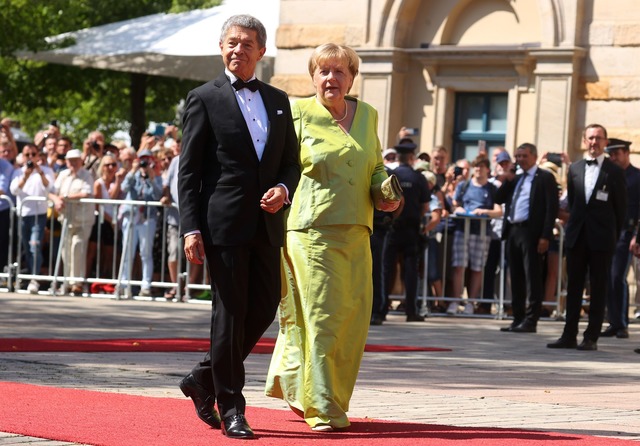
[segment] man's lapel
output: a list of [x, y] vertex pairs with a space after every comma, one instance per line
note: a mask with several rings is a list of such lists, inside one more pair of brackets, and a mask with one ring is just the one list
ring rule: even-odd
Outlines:
[[532, 184], [531, 184], [529, 207], [531, 211], [534, 201], [534, 198], [536, 194], [537, 186], [540, 182], [538, 176], [539, 178], [540, 172], [540, 168], [539, 166], [536, 170], [534, 177], [532, 179]]
[[582, 200], [582, 204], [587, 202], [585, 187], [585, 168], [586, 164], [584, 160], [580, 160], [575, 164], [576, 174], [574, 185], [575, 191], [575, 200]]

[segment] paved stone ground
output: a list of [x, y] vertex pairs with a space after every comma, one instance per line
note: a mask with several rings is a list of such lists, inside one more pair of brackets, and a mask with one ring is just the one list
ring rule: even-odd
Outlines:
[[[402, 315], [396, 314], [382, 326], [370, 328], [370, 344], [416, 345], [450, 348], [450, 352], [365, 353], [349, 416], [457, 426], [519, 428], [640, 440], [640, 356], [632, 351], [640, 344], [640, 324], [632, 324], [630, 339], [600, 339], [598, 352], [561, 351], [546, 349], [545, 344], [556, 339], [562, 330], [562, 322], [541, 321], [537, 334], [500, 333], [498, 329], [509, 322], [488, 319], [453, 317], [433, 317], [422, 323], [405, 323]], [[210, 314], [209, 304], [180, 303], [40, 296], [0, 293], [0, 337], [24, 337], [81, 339], [147, 337], [207, 337]], [[176, 384], [202, 356], [198, 353], [0, 353], [0, 380], [142, 395], [183, 398]], [[246, 361], [247, 375], [246, 397], [249, 405], [279, 409], [286, 408], [281, 401], [265, 397], [262, 392], [270, 355], [251, 355]], [[0, 446], [30, 444], [52, 446], [64, 443], [0, 433]], [[275, 337], [277, 328], [275, 323], [265, 335]]]

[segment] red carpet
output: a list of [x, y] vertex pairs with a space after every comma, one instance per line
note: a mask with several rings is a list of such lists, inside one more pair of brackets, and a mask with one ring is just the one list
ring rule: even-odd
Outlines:
[[[87, 340], [15, 338], [0, 338], [0, 352], [206, 352], [209, 347], [209, 340], [193, 338], [159, 339], [109, 339]], [[385, 345], [366, 345], [365, 352], [385, 352], [450, 351], [450, 349], [445, 349], [430, 347], [400, 346]], [[276, 340], [272, 338], [262, 338], [251, 353], [258, 354], [271, 354]]]
[[[0, 381], [0, 393], [2, 400], [0, 407], [0, 431], [55, 440], [95, 445], [114, 446], [184, 446], [239, 445], [247, 443], [239, 440], [229, 440], [218, 431], [210, 429], [196, 417], [191, 401], [187, 399], [156, 398], [21, 384]], [[247, 408], [247, 418], [259, 438], [249, 444], [280, 446], [342, 445], [351, 446], [543, 446], [637, 446], [637, 442], [558, 433], [503, 429], [464, 428], [423, 424], [354, 419], [350, 431], [324, 434], [313, 433], [303, 421], [288, 411]]]

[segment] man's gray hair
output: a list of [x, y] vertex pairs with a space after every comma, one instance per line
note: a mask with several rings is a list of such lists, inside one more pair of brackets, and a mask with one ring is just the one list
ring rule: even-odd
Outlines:
[[221, 30], [220, 38], [220, 42], [223, 42], [229, 31], [232, 27], [239, 27], [249, 29], [256, 31], [258, 43], [262, 49], [266, 46], [267, 33], [264, 25], [257, 19], [250, 15], [242, 14], [240, 15], [235, 15], [228, 18], [224, 23]]
[[137, 153], [136, 149], [130, 146], [128, 146], [119, 151], [120, 154], [124, 152], [125, 152], [132, 156], [133, 159], [137, 158]]

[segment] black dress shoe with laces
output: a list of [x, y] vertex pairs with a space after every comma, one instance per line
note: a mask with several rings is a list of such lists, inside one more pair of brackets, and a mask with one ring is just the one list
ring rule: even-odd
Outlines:
[[577, 350], [584, 351], [597, 351], [597, 341], [595, 341], [588, 339], [584, 339], [582, 343], [581, 343], [577, 346]]
[[536, 333], [537, 329], [537, 324], [528, 320], [525, 320], [520, 324], [512, 328], [512, 332], [521, 333]]
[[574, 339], [568, 339], [560, 337], [557, 341], [547, 344], [547, 348], [558, 349], [575, 349], [577, 346], [577, 341]]
[[214, 429], [221, 429], [221, 420], [219, 415], [214, 406], [215, 400], [215, 396], [210, 394], [205, 388], [198, 383], [192, 374], [188, 374], [179, 384], [179, 386], [184, 395], [192, 399], [198, 416], [201, 420]]
[[629, 337], [628, 329], [624, 328], [617, 328], [610, 325], [600, 333], [601, 338], [602, 337], [613, 337], [615, 336], [616, 338], [625, 339]]
[[222, 433], [230, 438], [241, 439], [251, 439], [256, 438], [246, 419], [244, 414], [237, 414], [228, 417], [224, 419], [222, 426]]
[[522, 322], [518, 322], [514, 321], [508, 326], [502, 327], [500, 329], [501, 332], [512, 332], [514, 328], [518, 326]]

